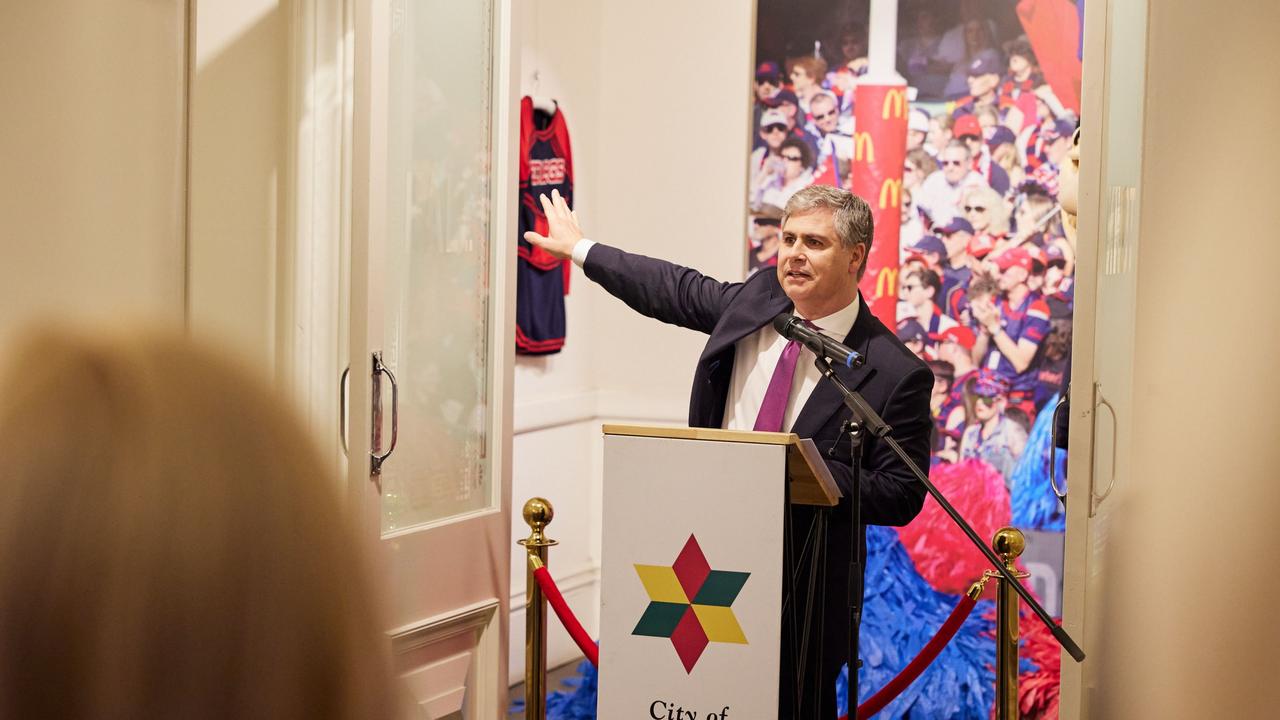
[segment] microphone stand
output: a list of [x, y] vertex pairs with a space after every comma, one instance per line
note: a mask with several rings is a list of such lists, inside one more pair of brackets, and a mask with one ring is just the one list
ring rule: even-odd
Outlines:
[[989, 546], [920, 469], [890, 434], [892, 430], [858, 392], [851, 389], [837, 376], [829, 358], [818, 354], [815, 363], [820, 372], [840, 391], [845, 405], [852, 411], [853, 417], [842, 425], [841, 433], [849, 436], [852, 453], [851, 493], [852, 541], [849, 587], [849, 603], [851, 615], [849, 669], [849, 706], [851, 719], [855, 714], [858, 702], [859, 632], [863, 587], [862, 564], [859, 558], [861, 533], [861, 454], [863, 433], [867, 432], [884, 441], [977, 548], [1042, 621], [1060, 645], [1079, 663], [1085, 659], [1085, 654], [1063, 628], [1059, 626]]

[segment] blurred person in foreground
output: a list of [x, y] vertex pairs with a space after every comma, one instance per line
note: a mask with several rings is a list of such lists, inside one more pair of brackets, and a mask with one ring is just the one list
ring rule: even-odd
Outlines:
[[339, 505], [337, 481], [292, 416], [247, 372], [174, 336], [86, 338], [44, 332], [23, 344], [0, 382], [0, 717], [49, 720], [118, 718], [371, 720], [398, 717], [399, 700], [391, 679], [378, 607], [355, 535]]

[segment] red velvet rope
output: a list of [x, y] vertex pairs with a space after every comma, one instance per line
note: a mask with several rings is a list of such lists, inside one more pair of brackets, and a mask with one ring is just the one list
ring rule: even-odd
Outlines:
[[534, 575], [545, 596], [566, 630], [592, 665], [598, 669], [598, 647], [590, 637], [567, 604], [545, 565], [535, 570]]
[[[857, 719], [861, 720], [877, 713], [893, 700], [913, 682], [935, 660], [942, 650], [951, 640], [970, 614], [976, 604], [976, 599], [965, 594], [954, 610], [935, 635], [908, 665], [901, 670], [894, 678], [857, 708]], [[848, 720], [848, 714], [839, 719]]]
[[[931, 664], [959, 630], [976, 605], [976, 598], [965, 594], [939, 630], [908, 665], [903, 668], [894, 678], [857, 708], [857, 719], [861, 720], [879, 712], [906, 689]], [[534, 577], [560, 621], [588, 660], [598, 669], [598, 647], [590, 637], [567, 604], [546, 567], [542, 566], [534, 570]], [[839, 719], [848, 720], [848, 714]]]

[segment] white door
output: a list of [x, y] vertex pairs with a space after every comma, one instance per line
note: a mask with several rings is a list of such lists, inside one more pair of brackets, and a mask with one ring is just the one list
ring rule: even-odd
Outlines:
[[352, 153], [352, 231], [349, 284], [351, 381], [348, 479], [351, 499], [378, 540], [383, 579], [389, 589], [390, 632], [397, 665], [428, 718], [492, 718], [504, 715], [510, 544], [511, 369], [513, 364], [514, 254], [517, 134], [508, 0], [357, 0], [355, 7], [355, 92]]
[[1133, 360], [1136, 311], [1138, 220], [1142, 159], [1145, 82], [1147, 0], [1105, 0], [1087, 5], [1084, 104], [1081, 150], [1079, 262], [1073, 367], [1064, 580], [1064, 626], [1092, 657], [1080, 666], [1063, 653], [1061, 718], [1087, 718], [1100, 679], [1096, 673], [1101, 647], [1098, 615], [1103, 594], [1103, 568], [1116, 488], [1124, 486], [1131, 474]]

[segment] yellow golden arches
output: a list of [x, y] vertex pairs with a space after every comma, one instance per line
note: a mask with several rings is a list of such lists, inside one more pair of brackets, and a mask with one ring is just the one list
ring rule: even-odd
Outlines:
[[864, 160], [868, 163], [875, 163], [874, 142], [869, 132], [856, 132], [854, 138], [854, 159], [859, 161]]
[[882, 113], [882, 119], [889, 119], [891, 116], [897, 118], [904, 118], [906, 111], [906, 104], [905, 89], [901, 88], [888, 90], [883, 102]]
[[875, 298], [892, 297], [897, 297], [897, 280], [899, 272], [898, 267], [881, 267], [876, 278], [876, 289]]
[[879, 208], [883, 210], [890, 207], [900, 207], [901, 203], [902, 183], [901, 179], [891, 179], [885, 179], [879, 193]]

